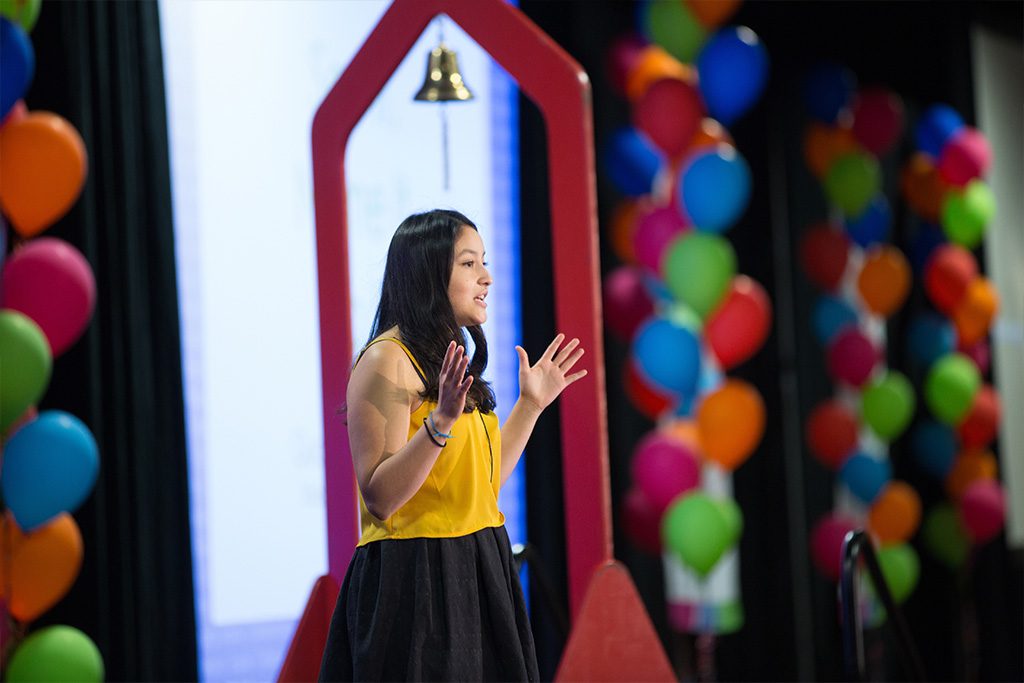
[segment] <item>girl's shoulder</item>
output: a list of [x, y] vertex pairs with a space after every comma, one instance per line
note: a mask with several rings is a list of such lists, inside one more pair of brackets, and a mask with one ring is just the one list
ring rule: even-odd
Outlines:
[[357, 357], [352, 373], [353, 380], [360, 376], [374, 376], [405, 389], [418, 392], [424, 390], [424, 382], [422, 372], [408, 348], [397, 334], [389, 330], [368, 343]]

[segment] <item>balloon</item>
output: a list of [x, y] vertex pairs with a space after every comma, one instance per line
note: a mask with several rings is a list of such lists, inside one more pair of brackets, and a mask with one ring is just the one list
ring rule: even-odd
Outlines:
[[627, 77], [626, 90], [628, 98], [634, 102], [638, 100], [652, 83], [663, 78], [678, 78], [691, 83], [696, 83], [696, 71], [690, 66], [682, 63], [659, 46], [655, 45], [649, 45], [642, 49]]
[[988, 335], [992, 323], [998, 311], [999, 303], [998, 293], [992, 283], [987, 278], [978, 277], [968, 285], [966, 293], [952, 312], [952, 317], [956, 330], [959, 344], [966, 346], [972, 346]]
[[950, 241], [963, 245], [969, 249], [973, 249], [980, 243], [986, 227], [994, 215], [996, 208], [995, 197], [988, 185], [980, 180], [971, 180], [964, 188], [962, 192], [955, 189], [948, 192], [943, 202], [941, 220], [943, 229]]
[[671, 408], [676, 399], [667, 393], [653, 387], [649, 383], [636, 368], [634, 362], [626, 362], [623, 383], [626, 396], [637, 410], [650, 420], [655, 421], [665, 412]]
[[898, 371], [890, 370], [883, 376], [868, 383], [862, 394], [862, 413], [864, 420], [876, 435], [885, 441], [892, 441], [903, 433], [913, 416], [916, 401], [913, 388], [909, 380]]
[[78, 576], [82, 563], [83, 543], [77, 524], [69, 514], [63, 512], [47, 525], [30, 534], [21, 534], [10, 517], [3, 519], [4, 530], [7, 534], [10, 554], [9, 574], [5, 575], [0, 565], [0, 594], [9, 586], [6, 597], [9, 611], [14, 617], [24, 622], [32, 621], [47, 611], [66, 594]]
[[901, 177], [901, 187], [903, 195], [912, 209], [922, 217], [930, 221], [937, 221], [940, 215], [942, 204], [949, 187], [941, 178], [937, 169], [934, 165], [931, 157], [922, 152], [916, 152], [905, 165]]
[[652, 432], [640, 441], [633, 453], [631, 465], [632, 481], [643, 493], [660, 517], [672, 500], [681, 494], [699, 486], [700, 482], [700, 464], [695, 454], [677, 440], [657, 432]]
[[1006, 510], [1005, 494], [998, 482], [991, 480], [979, 480], [970, 484], [964, 492], [960, 502], [960, 517], [969, 536], [976, 544], [983, 544], [995, 538], [1002, 531]]
[[953, 466], [956, 457], [957, 445], [954, 432], [947, 426], [932, 420], [927, 420], [916, 426], [912, 432], [911, 443], [911, 449], [914, 456], [919, 465], [933, 476], [943, 479], [947, 477]]
[[761, 396], [753, 386], [741, 380], [729, 379], [721, 387], [705, 396], [698, 409], [697, 418], [703, 455], [708, 460], [714, 462], [724, 469], [733, 470], [745, 461], [757, 447], [763, 435], [765, 426], [765, 408]]
[[687, 224], [678, 211], [670, 206], [656, 208], [640, 217], [633, 235], [633, 250], [639, 263], [649, 269], [652, 273], [658, 275], [661, 271], [661, 262], [668, 244], [675, 238], [687, 230]]
[[827, 350], [827, 364], [830, 375], [835, 379], [855, 387], [861, 386], [871, 374], [880, 357], [879, 351], [869, 339], [858, 329], [848, 327], [839, 332], [833, 339]]
[[746, 26], [723, 28], [707, 41], [697, 60], [700, 88], [709, 113], [728, 127], [758, 100], [767, 82], [769, 65], [767, 52], [756, 34]]
[[642, 51], [647, 45], [647, 41], [641, 36], [634, 32], [629, 32], [615, 39], [612, 43], [607, 54], [605, 63], [608, 82], [616, 93], [620, 95], [626, 95], [627, 89], [628, 75], [638, 64]]
[[626, 264], [636, 264], [636, 257], [633, 245], [633, 235], [636, 228], [638, 216], [642, 212], [641, 208], [644, 202], [628, 198], [617, 203], [610, 220], [610, 241], [613, 251], [620, 261]]
[[685, 4], [679, 0], [651, 0], [641, 7], [641, 27], [652, 42], [658, 44], [674, 57], [684, 63], [692, 63], [706, 38], [706, 29], [696, 18]]
[[927, 405], [933, 414], [942, 422], [952, 425], [957, 425], [964, 419], [973, 404], [975, 396], [981, 384], [981, 379], [976, 367], [970, 359], [959, 353], [952, 353], [941, 358], [933, 365], [926, 378], [924, 392]]
[[771, 329], [772, 315], [772, 306], [767, 294], [758, 282], [744, 275], [738, 275], [733, 280], [723, 302], [710, 317], [704, 329], [705, 339], [722, 369], [729, 370], [753, 356], [762, 347]]
[[857, 281], [858, 290], [865, 305], [872, 312], [883, 317], [889, 317], [903, 306], [910, 289], [911, 275], [909, 264], [898, 248], [886, 244], [873, 248], [868, 254]]
[[922, 506], [920, 498], [915, 489], [905, 482], [894, 480], [885, 487], [876, 499], [869, 512], [868, 521], [869, 530], [884, 545], [906, 542], [914, 535], [921, 521]]
[[854, 496], [867, 504], [871, 504], [891, 479], [891, 467], [889, 461], [876, 458], [865, 453], [858, 451], [846, 460], [841, 467], [839, 473], [840, 479]]
[[719, 499], [713, 499], [719, 510], [726, 522], [726, 534], [727, 546], [730, 547], [737, 543], [742, 535], [743, 525], [743, 519], [742, 512], [736, 502], [736, 501], [730, 498], [721, 498]]
[[28, 115], [28, 110], [23, 100], [18, 100], [10, 109], [6, 116], [0, 117], [0, 128], [14, 122], [24, 119]]
[[0, 15], [1, 15], [20, 25], [26, 33], [30, 33], [34, 27], [38, 18], [41, 7], [41, 0], [0, 0]]
[[858, 314], [856, 309], [844, 299], [829, 295], [821, 295], [816, 300], [812, 315], [812, 324], [816, 337], [820, 343], [826, 346], [844, 329], [858, 326]]
[[825, 178], [826, 195], [831, 203], [837, 205], [847, 217], [858, 217], [867, 209], [870, 202], [879, 194], [881, 187], [881, 173], [877, 160], [871, 155], [861, 152], [851, 152], [838, 157], [827, 171]]
[[970, 485], [977, 481], [995, 480], [998, 473], [998, 466], [994, 455], [990, 452], [978, 450], [967, 450], [960, 453], [955, 460], [952, 468], [946, 478], [946, 490], [952, 500], [959, 500]]
[[964, 123], [957, 111], [946, 105], [933, 105], [923, 113], [915, 129], [915, 138], [917, 146], [920, 150], [935, 159], [939, 158], [943, 149], [951, 138], [963, 128]]
[[909, 249], [909, 255], [915, 273], [923, 274], [926, 265], [935, 250], [940, 246], [947, 243], [944, 234], [939, 227], [925, 222], [915, 231]]
[[805, 79], [803, 87], [804, 103], [812, 117], [826, 123], [832, 124], [850, 104], [856, 87], [855, 75], [848, 69], [833, 63], [822, 63], [812, 69]]
[[925, 520], [923, 528], [923, 536], [925, 545], [931, 553], [937, 559], [952, 569], [958, 569], [964, 562], [970, 549], [970, 543], [965, 530], [957, 512], [949, 503], [940, 503], [931, 509]]
[[5, 117], [17, 101], [23, 97], [34, 75], [35, 61], [34, 51], [30, 40], [22, 27], [6, 18], [0, 18], [0, 77], [0, 118]]
[[636, 128], [648, 136], [653, 143], [670, 158], [677, 158], [688, 148], [693, 137], [698, 132], [704, 114], [699, 92], [695, 86], [684, 80], [672, 78], [664, 78], [652, 83], [634, 105], [632, 111], [633, 122]]
[[644, 283], [643, 276], [639, 269], [629, 266], [621, 266], [608, 274], [604, 279], [603, 292], [605, 322], [609, 329], [623, 341], [630, 341], [639, 325], [654, 312], [654, 305]]
[[991, 355], [991, 349], [986, 339], [983, 338], [974, 344], [965, 348], [961, 345], [958, 346], [958, 350], [970, 358], [975, 364], [981, 375], [987, 375], [990, 369]]
[[855, 99], [853, 107], [853, 135], [864, 148], [879, 157], [889, 151], [902, 134], [904, 111], [902, 100], [890, 90], [881, 88], [865, 88], [859, 92]]
[[693, 150], [704, 147], [712, 147], [721, 144], [725, 144], [735, 146], [733, 139], [727, 130], [717, 121], [706, 116], [702, 120], [696, 132], [690, 142], [689, 148]]
[[836, 470], [855, 449], [858, 441], [858, 418], [838, 400], [827, 400], [818, 404], [808, 417], [805, 427], [805, 438], [812, 455], [829, 469]]
[[805, 273], [812, 282], [826, 291], [833, 291], [838, 287], [846, 267], [849, 250], [849, 240], [844, 232], [825, 222], [814, 226], [804, 233], [800, 243], [800, 260]]
[[718, 236], [706, 233], [692, 232], [682, 235], [669, 244], [662, 262], [664, 279], [673, 296], [689, 306], [702, 318], [706, 318], [722, 301], [736, 272], [736, 258], [730, 242]]
[[660, 521], [661, 515], [644, 496], [638, 488], [632, 488], [627, 491], [622, 503], [622, 521], [624, 530], [628, 538], [641, 550], [650, 554], [660, 556], [662, 552], [662, 546], [660, 530]]
[[633, 353], [638, 367], [644, 377], [650, 380], [656, 388], [670, 392], [685, 399], [694, 393], [699, 375], [701, 362], [700, 353], [700, 343], [693, 331], [662, 318], [655, 318], [641, 326], [634, 341]]
[[991, 385], [984, 385], [976, 394], [971, 408], [957, 430], [958, 435], [964, 447], [970, 449], [986, 448], [995, 438], [1001, 418], [1001, 407], [998, 394]]
[[731, 227], [745, 211], [750, 197], [751, 177], [749, 168], [744, 158], [731, 146], [721, 145], [713, 149], [696, 153], [684, 163], [677, 190], [679, 200], [695, 227], [702, 231], [720, 233]]
[[842, 544], [846, 535], [857, 528], [858, 524], [852, 520], [833, 514], [822, 517], [815, 525], [811, 534], [811, 552], [815, 567], [828, 579], [836, 582], [840, 577], [842, 562]]
[[985, 175], [991, 166], [992, 152], [987, 140], [982, 133], [971, 127], [964, 126], [943, 147], [939, 158], [938, 171], [943, 181], [957, 187], [962, 187], [972, 180]]
[[969, 284], [978, 277], [978, 268], [974, 256], [960, 245], [948, 244], [936, 248], [926, 265], [924, 277], [924, 288], [931, 302], [940, 312], [949, 314], [959, 305], [966, 293]]
[[636, 196], [648, 194], [663, 163], [663, 159], [653, 146], [635, 128], [625, 127], [618, 130], [607, 140], [603, 156], [605, 172], [617, 189], [623, 194], [630, 196]]
[[5, 433], [0, 434], [3, 441], [7, 440], [19, 429], [32, 421], [38, 417], [38, 412], [35, 406], [29, 406], [22, 414], [19, 418], [14, 421], [7, 429]]
[[699, 431], [695, 421], [685, 418], [670, 418], [659, 424], [658, 429], [667, 436], [681, 443], [695, 453], [699, 452], [700, 446]]
[[910, 323], [907, 337], [908, 351], [913, 362], [922, 369], [927, 369], [938, 359], [954, 351], [956, 347], [956, 332], [953, 326], [946, 317], [930, 312], [917, 313]]
[[847, 217], [845, 224], [846, 231], [852, 241], [865, 248], [869, 247], [886, 239], [889, 233], [892, 220], [891, 210], [887, 200], [884, 195], [880, 194], [873, 198], [863, 211], [857, 217]]
[[15, 650], [9, 662], [5, 680], [10, 682], [73, 681], [81, 683], [99, 683], [104, 680], [104, 667], [101, 654], [90, 638], [80, 631], [69, 626], [57, 625], [44, 628], [29, 635]]
[[38, 402], [48, 386], [52, 367], [52, 357], [43, 331], [30, 318], [16, 311], [0, 310], [0, 367], [4, 373], [0, 385], [0, 431], [6, 431], [25, 411], [29, 406]]
[[729, 547], [733, 530], [730, 523], [719, 504], [702, 492], [696, 491], [685, 494], [672, 503], [662, 519], [662, 539], [665, 546], [677, 555], [682, 562], [703, 577], [707, 575]]
[[803, 147], [805, 162], [817, 178], [823, 178], [836, 159], [846, 154], [857, 152], [859, 148], [850, 128], [830, 125], [819, 122], [811, 122], [808, 127], [803, 138]]
[[34, 421], [17, 431], [6, 445], [0, 472], [0, 485], [4, 500], [22, 530], [31, 531], [44, 524], [62, 512], [72, 511], [80, 505], [91, 491], [98, 473], [98, 450], [95, 440], [84, 424], [75, 417], [62, 411], [44, 411]]
[[684, 3], [700, 23], [707, 28], [715, 28], [721, 25], [733, 15], [741, 4], [741, 0], [684, 0]]
[[880, 548], [877, 553], [877, 557], [883, 577], [895, 602], [899, 604], [904, 602], [913, 591], [917, 584], [920, 573], [920, 563], [916, 552], [911, 545], [901, 544]]

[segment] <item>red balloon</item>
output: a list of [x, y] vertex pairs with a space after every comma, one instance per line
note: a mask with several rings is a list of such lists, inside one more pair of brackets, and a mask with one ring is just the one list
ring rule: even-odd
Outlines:
[[832, 291], [837, 288], [846, 268], [849, 249], [849, 239], [844, 231], [825, 223], [810, 228], [803, 236], [800, 245], [800, 258], [803, 269], [812, 282], [826, 291]]
[[28, 113], [28, 109], [23, 100], [17, 100], [0, 123], [0, 129], [4, 126], [24, 119]]
[[983, 176], [991, 166], [992, 152], [989, 143], [982, 133], [973, 128], [966, 126], [946, 143], [941, 152], [938, 167], [939, 176], [947, 183], [961, 188], [972, 180]]
[[991, 358], [991, 351], [989, 343], [985, 338], [967, 347], [962, 346], [958, 341], [958, 350], [972, 360], [978, 368], [980, 375], [984, 376], [988, 374], [990, 368]]
[[963, 247], [955, 244], [944, 244], [935, 248], [926, 264], [924, 276], [924, 288], [932, 303], [939, 311], [948, 315], [956, 308], [966, 294], [968, 287], [978, 276], [977, 263], [972, 253]]
[[661, 556], [662, 546], [660, 528], [660, 515], [639, 489], [634, 487], [629, 490], [622, 502], [621, 507], [623, 529], [630, 540], [641, 550], [657, 556]]
[[660, 432], [653, 432], [641, 440], [634, 451], [631, 464], [631, 472], [634, 484], [638, 487], [657, 512], [659, 517], [677, 496], [698, 486], [700, 482], [700, 463], [696, 454], [680, 441]]
[[859, 329], [849, 327], [840, 331], [833, 339], [828, 348], [827, 355], [827, 363], [830, 374], [836, 379], [858, 388], [868, 379], [879, 359], [879, 351], [874, 345]]
[[654, 304], [645, 284], [643, 272], [638, 268], [630, 266], [621, 266], [608, 274], [605, 278], [603, 286], [604, 316], [607, 327], [623, 341], [628, 342], [642, 322], [654, 312]]
[[772, 319], [772, 306], [766, 292], [758, 282], [744, 275], [737, 275], [734, 279], [719, 308], [712, 314], [704, 328], [705, 338], [723, 370], [728, 370], [753, 356], [762, 346], [770, 331]]
[[976, 544], [983, 544], [999, 535], [1003, 527], [1006, 505], [1004, 492], [998, 482], [993, 480], [984, 479], [975, 481], [967, 487], [960, 501], [959, 511], [961, 519], [969, 535]]
[[957, 428], [963, 447], [968, 449], [983, 448], [989, 445], [995, 438], [1001, 416], [1001, 407], [998, 395], [994, 388], [990, 385], [984, 385], [976, 394], [973, 404], [965, 419]]
[[842, 561], [841, 553], [843, 540], [848, 532], [856, 529], [858, 525], [855, 521], [836, 515], [826, 515], [818, 521], [812, 531], [811, 538], [811, 544], [812, 558], [817, 569], [827, 578], [833, 582], [839, 579]]
[[626, 363], [624, 374], [624, 389], [627, 396], [637, 410], [651, 420], [656, 420], [668, 409], [673, 405], [675, 399], [654, 389], [642, 376], [632, 361]]
[[878, 88], [866, 88], [857, 95], [853, 108], [854, 119], [852, 128], [853, 136], [863, 147], [877, 156], [881, 156], [890, 149], [899, 138], [903, 127], [904, 109], [901, 99], [890, 90]]
[[643, 50], [647, 44], [646, 40], [636, 32], [630, 32], [614, 40], [606, 56], [606, 69], [609, 82], [616, 93], [623, 96], [627, 95], [627, 88], [628, 76], [638, 62]]
[[703, 104], [698, 89], [693, 85], [681, 79], [669, 78], [662, 78], [651, 85], [633, 107], [633, 121], [636, 128], [646, 134], [652, 142], [671, 158], [679, 157], [687, 148], [700, 128], [704, 113]]
[[822, 464], [833, 470], [837, 470], [856, 447], [858, 442], [858, 421], [855, 414], [837, 400], [827, 400], [818, 404], [808, 418], [805, 428], [805, 437], [810, 451]]

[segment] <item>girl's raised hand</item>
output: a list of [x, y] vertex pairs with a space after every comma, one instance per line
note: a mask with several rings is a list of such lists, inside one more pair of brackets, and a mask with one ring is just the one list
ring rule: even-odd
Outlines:
[[521, 398], [532, 403], [542, 410], [552, 403], [567, 386], [587, 375], [586, 369], [570, 374], [573, 367], [584, 353], [584, 349], [578, 347], [580, 342], [576, 337], [562, 347], [566, 335], [559, 333], [535, 365], [530, 365], [526, 351], [520, 346], [515, 346], [519, 359], [519, 381]]
[[473, 376], [465, 374], [470, 360], [465, 354], [464, 348], [452, 341], [446, 352], [439, 375], [438, 404], [435, 413], [434, 419], [439, 428], [445, 431], [460, 417], [464, 410], [468, 391], [473, 381]]

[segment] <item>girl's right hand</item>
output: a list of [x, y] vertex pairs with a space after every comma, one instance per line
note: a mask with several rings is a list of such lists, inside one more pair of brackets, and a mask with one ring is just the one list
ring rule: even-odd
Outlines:
[[464, 411], [468, 391], [473, 381], [473, 376], [466, 374], [469, 361], [462, 346], [458, 346], [452, 340], [446, 352], [439, 375], [438, 404], [435, 410], [433, 419], [436, 427], [442, 431], [449, 432], [451, 427]]

